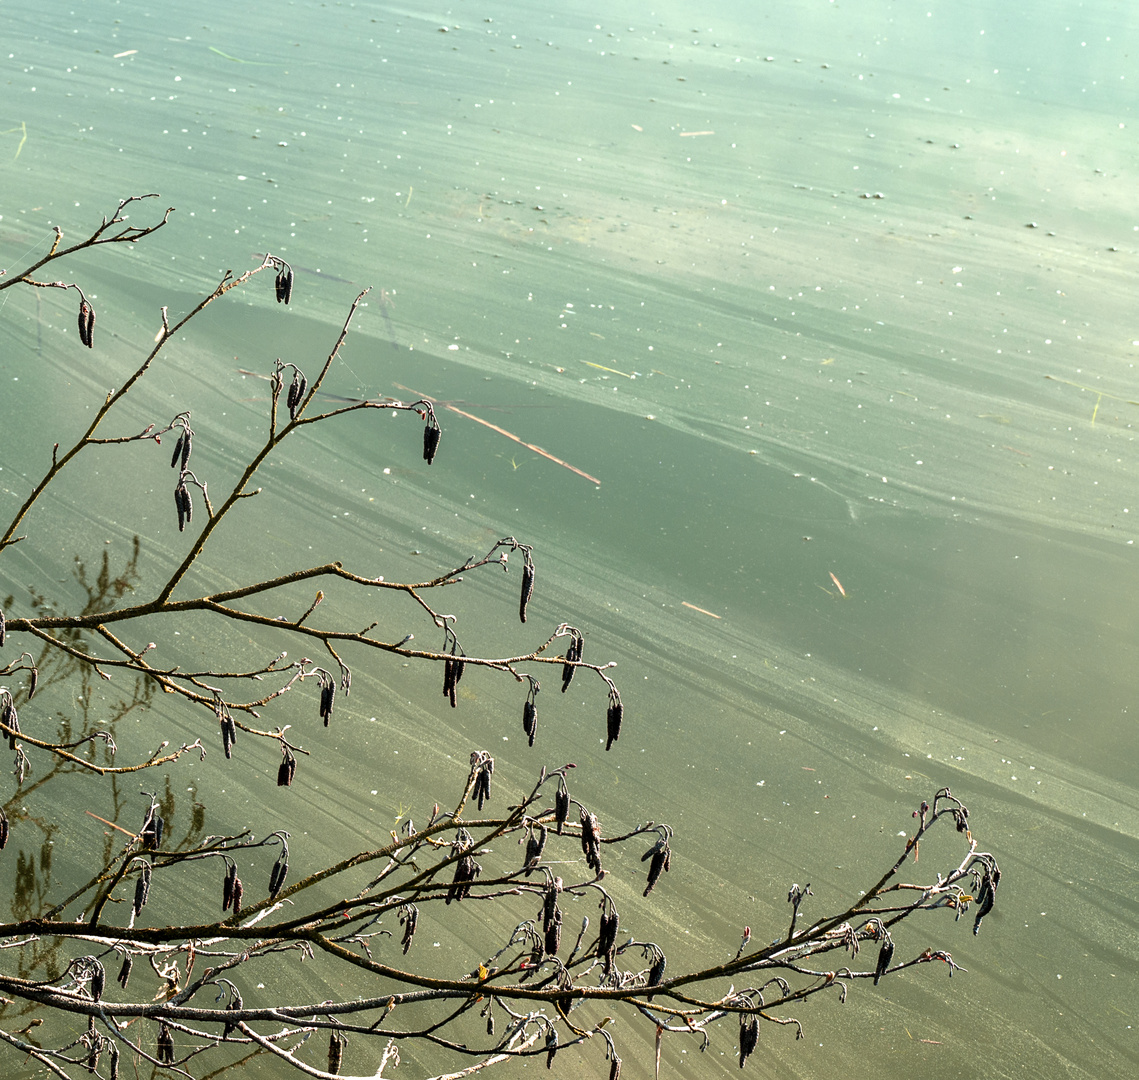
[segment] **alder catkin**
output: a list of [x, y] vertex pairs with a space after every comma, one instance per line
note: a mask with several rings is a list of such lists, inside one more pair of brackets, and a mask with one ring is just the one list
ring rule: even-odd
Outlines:
[[534, 569], [532, 563], [526, 563], [523, 568], [519, 614], [521, 623], [527, 622], [527, 608], [533, 593], [534, 585]]
[[888, 968], [891, 962], [894, 951], [894, 943], [888, 937], [881, 947], [878, 956], [873, 981], [874, 985], [878, 985], [881, 978]]
[[607, 712], [607, 733], [606, 752], [619, 739], [623, 717], [623, 704], [619, 699], [615, 701], [611, 700]]
[[568, 788], [560, 785], [555, 797], [555, 817], [558, 835], [562, 834], [564, 825], [568, 819], [568, 814], [570, 802]]
[[536, 733], [536, 704], [528, 698], [524, 704], [523, 719], [523, 727], [524, 733], [528, 736], [529, 746], [533, 747]]
[[739, 1061], [741, 1070], [747, 1059], [756, 1047], [758, 1039], [758, 1021], [755, 1016], [741, 1013], [740, 1020], [739, 1051]]
[[335, 1030], [330, 1033], [327, 1062], [328, 1066], [327, 1072], [338, 1076], [341, 1066], [345, 1039]]
[[432, 464], [440, 443], [441, 433], [441, 429], [435, 424], [430, 423], [424, 428], [423, 443], [423, 459], [430, 465]]
[[157, 1041], [157, 1049], [156, 1056], [160, 1064], [169, 1065], [174, 1062], [174, 1046], [171, 1032], [166, 1022], [161, 1022]]
[[148, 901], [152, 875], [152, 871], [149, 863], [144, 863], [140, 876], [136, 884], [135, 895], [133, 905], [133, 911], [136, 918], [139, 914]]
[[106, 977], [106, 973], [102, 964], [98, 963], [91, 977], [90, 988], [92, 999], [97, 1002], [101, 999], [105, 987]]
[[237, 870], [235, 865], [227, 865], [227, 870], [223, 882], [223, 891], [222, 895], [223, 903], [222, 910], [225, 911], [229, 909], [233, 902], [234, 885], [236, 881]]

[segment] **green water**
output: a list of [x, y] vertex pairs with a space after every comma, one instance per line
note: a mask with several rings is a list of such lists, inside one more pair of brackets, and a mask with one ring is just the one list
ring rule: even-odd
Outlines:
[[[968, 975], [922, 970], [802, 1010], [806, 1040], [769, 1030], [749, 1068], [765, 1076], [948, 1076], [1123, 1077], [1137, 1069], [1139, 766], [1133, 707], [1137, 666], [1135, 280], [1139, 235], [1134, 61], [1139, 21], [1128, 6], [845, 3], [589, 5], [564, 3], [150, 5], [101, 2], [0, 9], [0, 269], [47, 250], [53, 224], [78, 238], [123, 195], [159, 191], [172, 223], [141, 247], [86, 256], [69, 270], [97, 298], [97, 349], [79, 350], [70, 297], [10, 289], [0, 295], [0, 506], [13, 507], [106, 391], [139, 365], [167, 304], [174, 316], [255, 252], [274, 251], [299, 266], [294, 304], [280, 310], [262, 280], [199, 318], [137, 392], [120, 430], [193, 409], [196, 462], [219, 492], [264, 431], [267, 385], [238, 371], [267, 371], [277, 355], [315, 371], [360, 288], [375, 287], [325, 388], [341, 395], [427, 393], [548, 449], [598, 485], [445, 408], [440, 457], [426, 469], [412, 421], [353, 417], [322, 429], [265, 471], [266, 491], [195, 579], [213, 586], [331, 558], [390, 579], [428, 577], [512, 533], [536, 546], [539, 584], [526, 628], [513, 620], [516, 580], [483, 574], [448, 596], [469, 653], [532, 648], [563, 619], [585, 628], [589, 658], [614, 658], [628, 718], [619, 746], [603, 753], [603, 696], [583, 679], [561, 700], [545, 694], [539, 746], [525, 748], [516, 687], [476, 677], [453, 712], [438, 694], [436, 672], [354, 656], [354, 692], [327, 733], [296, 703], [281, 713], [312, 741], [288, 804], [277, 800], [272, 757], [245, 740], [234, 763], [184, 761], [168, 772], [179, 836], [195, 799], [209, 807], [206, 830], [290, 828], [298, 868], [385, 835], [401, 808], [453, 800], [472, 746], [495, 752], [504, 793], [519, 795], [542, 763], [578, 762], [575, 789], [613, 831], [651, 816], [676, 827], [674, 869], [635, 922], [668, 950], [670, 970], [734, 952], [742, 924], [773, 937], [783, 928], [788, 884], [809, 879], [821, 903], [841, 903], [892, 861], [915, 804], [946, 783], [970, 805], [976, 835], [1000, 859], [1006, 884], [980, 938], [949, 922], [903, 929], [900, 948], [948, 947]], [[156, 582], [187, 547], [170, 512], [168, 460], [137, 446], [91, 460], [30, 523], [44, 539], [6, 552], [2, 591], [24, 604], [29, 582], [54, 582], [65, 606], [81, 607], [73, 560], [123, 562], [141, 534], [140, 580]], [[69, 808], [43, 888], [55, 897], [80, 877], [104, 834], [82, 811], [117, 815], [108, 787], [79, 781], [51, 797]], [[662, 1075], [717, 1075], [736, 1066], [726, 1028], [706, 1054], [679, 1036], [664, 1040]], [[161, 739], [203, 735], [202, 719], [156, 701], [119, 744], [145, 754]], [[424, 630], [410, 613], [329, 593], [351, 618], [378, 619], [393, 638]], [[433, 926], [441, 970], [466, 972], [483, 955], [459, 928]], [[651, 1030], [627, 1021], [616, 1030], [627, 1076], [651, 1074]], [[243, 636], [196, 624], [175, 647], [195, 656], [249, 644]], [[73, 692], [47, 687], [43, 715], [67, 712]], [[118, 786], [129, 819], [141, 803], [134, 784]], [[581, 1075], [603, 1075], [600, 1054], [582, 1055]]]

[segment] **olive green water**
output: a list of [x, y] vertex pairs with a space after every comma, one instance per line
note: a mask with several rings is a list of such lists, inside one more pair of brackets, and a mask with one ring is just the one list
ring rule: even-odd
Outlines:
[[[265, 249], [301, 267], [288, 310], [260, 279], [198, 319], [138, 391], [120, 430], [193, 409], [196, 461], [218, 492], [265, 429], [266, 385], [237, 370], [267, 371], [276, 355], [315, 371], [359, 288], [374, 286], [326, 388], [342, 395], [428, 393], [544, 447], [598, 485], [447, 409], [437, 463], [424, 467], [412, 421], [354, 417], [319, 432], [265, 472], [265, 493], [219, 543], [198, 581], [234, 582], [331, 557], [388, 579], [426, 577], [512, 533], [536, 546], [538, 589], [526, 628], [513, 617], [517, 577], [479, 576], [448, 597], [468, 652], [522, 651], [566, 620], [586, 629], [588, 659], [615, 659], [628, 717], [619, 745], [602, 752], [604, 696], [586, 680], [543, 698], [539, 745], [525, 747], [515, 686], [475, 677], [453, 712], [438, 694], [437, 673], [356, 656], [353, 692], [326, 733], [299, 703], [283, 707], [313, 750], [284, 802], [273, 785], [276, 761], [246, 739], [234, 760], [185, 761], [168, 772], [179, 836], [197, 799], [208, 808], [207, 830], [290, 828], [298, 868], [385, 835], [403, 807], [420, 816], [455, 797], [472, 747], [491, 749], [504, 797], [520, 793], [543, 763], [578, 762], [574, 794], [595, 805], [610, 832], [652, 816], [677, 828], [673, 869], [636, 929], [666, 947], [671, 970], [734, 953], [743, 924], [773, 937], [784, 927], [789, 883], [810, 880], [821, 905], [854, 895], [894, 859], [914, 806], [945, 784], [970, 805], [975, 832], [1005, 870], [997, 908], [975, 939], [966, 920], [905, 928], [900, 948], [947, 947], [969, 973], [922, 970], [804, 1008], [805, 1041], [769, 1030], [748, 1068], [763, 1076], [1124, 1077], [1135, 1071], [1139, 870], [1139, 755], [1133, 712], [1137, 664], [1136, 271], [1139, 242], [1134, 62], [1139, 18], [1126, 6], [843, 3], [607, 5], [560, 3], [151, 5], [95, 3], [0, 9], [0, 269], [48, 249], [53, 224], [78, 238], [124, 195], [159, 191], [172, 223], [140, 248], [86, 256], [70, 272], [97, 296], [97, 349], [79, 350], [70, 298], [13, 289], [0, 295], [0, 499], [14, 509], [57, 441], [68, 444], [98, 399], [139, 364], [168, 304], [173, 315]], [[77, 469], [0, 567], [18, 612], [33, 581], [79, 608], [73, 560], [123, 562], [141, 534], [140, 578], [155, 582], [187, 546], [174, 524], [164, 455], [133, 446]], [[66, 893], [104, 841], [84, 810], [116, 816], [109, 787], [76, 781], [50, 797], [68, 816], [17, 899]], [[702, 1056], [695, 1040], [665, 1039], [661, 1074], [703, 1076], [736, 1069], [727, 1028]], [[209, 733], [202, 720], [158, 705], [131, 715], [133, 748]], [[483, 956], [466, 928], [431, 925], [432, 963], [464, 973]], [[329, 593], [349, 619], [422, 634], [416, 615]], [[616, 1033], [632, 1076], [651, 1073], [651, 1031], [627, 1022]], [[249, 646], [243, 637], [195, 626], [189, 652]], [[44, 716], [72, 708], [73, 691], [49, 687]], [[128, 817], [143, 803], [134, 783], [118, 786]], [[583, 1055], [574, 1070], [602, 1076], [601, 1054]], [[409, 1051], [400, 1074], [430, 1068]]]

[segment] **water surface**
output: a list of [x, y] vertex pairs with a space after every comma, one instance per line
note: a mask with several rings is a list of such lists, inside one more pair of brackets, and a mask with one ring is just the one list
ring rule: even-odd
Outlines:
[[[69, 299], [8, 289], [0, 309], [4, 499], [15, 505], [54, 441], [72, 439], [95, 401], [137, 366], [157, 331], [160, 305], [187, 311], [221, 274], [270, 249], [299, 266], [294, 305], [278, 310], [263, 282], [208, 311], [139, 390], [122, 427], [194, 409], [197, 457], [219, 491], [264, 430], [267, 385], [239, 370], [268, 371], [276, 355], [315, 370], [360, 288], [374, 287], [326, 387], [343, 395], [427, 393], [538, 444], [601, 482], [598, 486], [446, 408], [440, 457], [427, 470], [410, 420], [352, 417], [266, 469], [265, 492], [196, 580], [221, 584], [330, 557], [394, 579], [454, 566], [507, 533], [536, 545], [540, 585], [525, 629], [513, 621], [515, 578], [479, 577], [452, 598], [468, 652], [532, 647], [563, 619], [585, 628], [590, 656], [616, 659], [628, 720], [618, 747], [602, 752], [603, 697], [585, 681], [545, 707], [539, 746], [525, 748], [515, 687], [477, 678], [455, 712], [443, 707], [434, 672], [356, 656], [353, 697], [326, 734], [295, 705], [316, 750], [286, 810], [275, 801], [274, 762], [247, 745], [243, 772], [210, 758], [170, 770], [181, 831], [198, 799], [215, 831], [292, 817], [296, 863], [385, 834], [401, 808], [452, 799], [472, 746], [493, 750], [505, 790], [520, 792], [542, 763], [579, 762], [576, 784], [613, 830], [652, 816], [677, 828], [676, 859], [658, 899], [635, 916], [679, 967], [734, 951], [742, 925], [776, 936], [790, 882], [809, 880], [822, 905], [856, 894], [892, 858], [917, 802], [949, 784], [1006, 873], [998, 907], [975, 940], [965, 922], [907, 929], [900, 948], [948, 947], [969, 974], [920, 971], [809, 1009], [803, 1043], [767, 1030], [752, 1069], [811, 1078], [860, 1071], [869, 1056], [884, 1076], [1125, 1076], [1135, 1069], [1139, 769], [1132, 713], [1136, 664], [1135, 267], [1134, 15], [1115, 4], [1014, 6], [803, 3], [757, 12], [754, 4], [562, 6], [486, 2], [431, 8], [370, 3], [284, 6], [81, 4], [42, 13], [5, 8], [0, 266], [47, 248], [53, 223], [77, 237], [124, 195], [154, 191], [177, 213], [148, 244], [78, 259], [73, 272], [98, 296], [98, 348], [79, 351]], [[168, 507], [168, 462], [134, 447], [67, 480], [37, 526], [52, 540], [5, 557], [5, 596], [47, 579], [78, 607], [73, 559], [125, 558], [141, 534], [140, 580], [156, 580], [185, 547]], [[707, 1053], [667, 1038], [661, 1070], [710, 1076], [735, 1067], [727, 1033]], [[56, 837], [51, 892], [79, 877], [97, 826]], [[162, 729], [201, 735], [201, 720], [155, 704], [139, 723], [139, 747]], [[464, 928], [436, 927], [444, 971], [473, 966]], [[648, 1075], [651, 1036], [625, 1023], [626, 1068]], [[195, 626], [186, 653], [245, 645], [243, 636]], [[77, 784], [68, 804], [114, 817], [106, 790]], [[384, 613], [394, 637], [414, 629], [412, 613]], [[368, 603], [337, 597], [348, 617], [374, 618]]]

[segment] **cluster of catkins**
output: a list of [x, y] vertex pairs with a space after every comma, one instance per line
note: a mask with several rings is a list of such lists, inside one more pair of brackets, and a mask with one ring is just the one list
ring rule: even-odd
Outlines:
[[671, 851], [667, 840], [662, 837], [642, 856], [641, 862], [651, 859], [648, 872], [647, 884], [642, 896], [647, 897], [656, 885], [662, 872], [666, 872], [670, 869]]
[[190, 457], [192, 450], [192, 442], [193, 432], [186, 418], [189, 414], [183, 414], [173, 422], [181, 422], [182, 430], [174, 446], [171, 461], [171, 468], [179, 471], [174, 494], [174, 498], [178, 521], [179, 532], [184, 531], [185, 526], [192, 521], [193, 503], [186, 482]]
[[290, 304], [294, 280], [294, 274], [292, 268], [281, 260], [278, 264], [278, 271], [275, 281], [275, 292], [277, 303]]
[[[472, 767], [478, 766], [471, 797], [477, 800], [478, 810], [482, 811], [484, 804], [490, 797], [490, 780], [494, 770], [494, 759], [488, 755], [482, 755], [482, 761], [472, 760]], [[471, 756], [476, 759], [476, 754]]]
[[976, 895], [977, 911], [975, 917], [973, 932], [977, 936], [983, 918], [990, 913], [994, 905], [996, 890], [999, 884], [1001, 874], [995, 860], [991, 856], [981, 860], [980, 885]]
[[[473, 839], [466, 830], [461, 829], [455, 841], [453, 848], [455, 854], [459, 856], [456, 865], [454, 878], [444, 902], [449, 905], [453, 901], [459, 902], [469, 895], [472, 882], [481, 874], [482, 867], [474, 860], [472, 853]], [[471, 757], [477, 756], [478, 752]]]
[[282, 760], [279, 766], [277, 781], [277, 787], [287, 787], [292, 785], [296, 769], [296, 759], [287, 744], [282, 741]]
[[285, 844], [271, 871], [268, 890], [270, 899], [275, 899], [282, 888], [289, 869], [288, 860], [288, 848]]
[[544, 949], [546, 954], [551, 956], [556, 955], [560, 947], [562, 920], [562, 914], [557, 901], [563, 885], [562, 878], [556, 877], [549, 884], [544, 894], [542, 911], [541, 915], [544, 938]]
[[758, 1041], [758, 1019], [754, 1014], [740, 1013], [739, 1057], [740, 1069], [744, 1066], [747, 1059], [755, 1049]]
[[330, 1033], [327, 1062], [328, 1066], [327, 1070], [330, 1074], [338, 1075], [342, 1064], [343, 1052], [348, 1039], [339, 1031], [335, 1029]]
[[9, 742], [11, 750], [15, 750], [17, 745], [16, 735], [21, 731], [17, 712], [11, 692], [6, 688], [0, 688], [0, 721], [9, 731]]
[[584, 640], [580, 632], [570, 627], [571, 641], [566, 650], [562, 673], [562, 693], [566, 692], [572, 680], [575, 669], [575, 664], [580, 662], [582, 658]]
[[222, 910], [224, 911], [232, 909], [234, 916], [239, 915], [243, 896], [243, 886], [241, 881], [238, 877], [236, 864], [227, 859], [227, 870], [223, 882], [222, 897], [223, 901]]
[[400, 908], [399, 922], [404, 928], [401, 943], [405, 956], [410, 948], [416, 931], [419, 912], [418, 906], [411, 904], [405, 904]]
[[580, 812], [581, 836], [582, 849], [586, 860], [587, 867], [600, 875], [602, 871], [600, 856], [601, 835], [597, 816], [583, 808]]
[[218, 698], [215, 702], [215, 712], [217, 716], [222, 736], [224, 754], [227, 759], [231, 759], [234, 745], [236, 741], [237, 729], [235, 721], [224, 703]]
[[335, 689], [335, 681], [331, 674], [321, 675], [320, 680], [321, 689], [319, 714], [323, 721], [325, 727], [328, 727], [334, 707]]
[[299, 368], [294, 367], [294, 377], [287, 392], [286, 404], [289, 411], [291, 420], [295, 421], [298, 409], [305, 396], [307, 389], [307, 379]]
[[611, 906], [608, 900], [602, 900], [602, 913], [599, 920], [598, 940], [596, 949], [598, 957], [602, 958], [604, 975], [610, 975], [615, 956], [616, 937], [619, 925], [619, 916], [616, 908]]
[[452, 646], [450, 657], [444, 661], [444, 672], [443, 695], [449, 699], [452, 708], [457, 706], [457, 685], [465, 672], [465, 661], [456, 641]]

